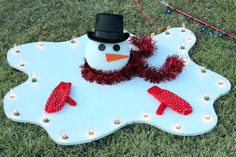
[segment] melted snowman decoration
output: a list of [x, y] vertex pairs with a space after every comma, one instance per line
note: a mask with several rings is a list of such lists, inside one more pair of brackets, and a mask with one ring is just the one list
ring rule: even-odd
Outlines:
[[128, 63], [130, 55], [130, 46], [127, 40], [119, 43], [103, 43], [91, 40], [88, 40], [88, 41], [85, 48], [85, 58], [90, 66], [93, 68], [98, 70], [109, 71], [119, 70], [123, 68]]
[[[101, 13], [97, 15], [96, 21], [95, 32], [88, 32], [87, 37], [91, 40], [89, 40], [85, 48], [85, 62], [83, 66], [81, 66], [81, 72], [84, 79], [90, 82], [97, 83], [103, 85], [112, 85], [117, 84], [121, 82], [130, 80], [137, 76], [145, 79], [145, 80], [153, 83], [157, 83], [174, 80], [182, 71], [184, 66], [184, 62], [182, 58], [177, 55], [168, 56], [164, 64], [160, 68], [156, 67], [149, 66], [147, 59], [155, 54], [156, 47], [155, 42], [151, 36], [142, 36], [138, 37], [132, 36], [129, 40], [130, 43], [128, 43], [129, 33], [123, 33], [123, 16], [119, 15]], [[132, 50], [128, 47], [131, 45], [134, 47]]]
[[[122, 31], [103, 31], [103, 27], [97, 27], [95, 32], [91, 32], [86, 35], [82, 36], [71, 41], [61, 42], [39, 42], [26, 44], [10, 49], [7, 55], [7, 59], [11, 67], [24, 72], [28, 75], [28, 80], [14, 88], [6, 94], [3, 101], [4, 105], [4, 111], [7, 117], [13, 121], [30, 123], [38, 125], [45, 129], [51, 138], [57, 143], [63, 145], [69, 145], [80, 144], [90, 142], [104, 137], [127, 125], [134, 123], [146, 123], [172, 134], [184, 136], [192, 136], [204, 134], [212, 130], [217, 125], [217, 117], [213, 105], [215, 101], [221, 96], [229, 92], [231, 84], [225, 77], [202, 67], [194, 63], [189, 56], [188, 52], [196, 41], [195, 35], [188, 29], [182, 30], [184, 28], [172, 28], [165, 32], [154, 36], [153, 39], [158, 42], [157, 48], [159, 52], [147, 59], [149, 64], [153, 66], [158, 67], [164, 63], [167, 56], [177, 54], [184, 58], [185, 63], [185, 67], [178, 77], [174, 80], [157, 84], [146, 81], [142, 78], [136, 77], [128, 81], [121, 82], [115, 85], [103, 85], [89, 82], [83, 78], [79, 66], [83, 65], [85, 57], [91, 67], [105, 71], [115, 71], [122, 68], [129, 62], [129, 58], [132, 58], [127, 40], [130, 35], [123, 33], [123, 28], [115, 28]], [[187, 116], [179, 114], [167, 108], [163, 115], [156, 115], [155, 111], [161, 104], [146, 91], [155, 85], [163, 89], [170, 90], [191, 104], [193, 112]], [[71, 82], [72, 84], [70, 96], [79, 104], [74, 107], [67, 105], [59, 112], [51, 114], [45, 113], [45, 105], [50, 94], [60, 81]], [[107, 26], [109, 25], [106, 21], [101, 22]], [[119, 45], [120, 49], [118, 52], [118, 46], [114, 45]]]

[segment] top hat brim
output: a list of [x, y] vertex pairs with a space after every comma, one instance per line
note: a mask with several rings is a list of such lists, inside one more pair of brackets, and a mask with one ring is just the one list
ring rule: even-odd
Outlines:
[[111, 39], [106, 38], [102, 38], [95, 36], [94, 32], [91, 32], [91, 31], [87, 33], [88, 38], [95, 41], [107, 43], [115, 43], [122, 42], [128, 39], [130, 35], [129, 33], [124, 33], [118, 38], [112, 38], [114, 39], [110, 38]]

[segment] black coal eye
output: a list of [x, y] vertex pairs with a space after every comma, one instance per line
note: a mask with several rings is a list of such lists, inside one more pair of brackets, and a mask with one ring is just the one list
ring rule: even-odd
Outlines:
[[98, 49], [101, 51], [105, 50], [105, 45], [103, 44], [99, 44]]
[[120, 46], [118, 45], [114, 45], [113, 48], [114, 51], [119, 51], [120, 50]]

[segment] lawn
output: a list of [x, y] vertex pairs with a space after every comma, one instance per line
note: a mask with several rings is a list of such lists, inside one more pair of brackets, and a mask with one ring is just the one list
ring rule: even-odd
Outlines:
[[[181, 15], [174, 13], [168, 16], [164, 14], [165, 9], [158, 0], [140, 0], [140, 3], [145, 11], [152, 16], [156, 26], [150, 25], [146, 19], [139, 13], [133, 0], [105, 0], [101, 1], [93, 0], [22, 0], [0, 0], [0, 92], [1, 96], [0, 109], [0, 156], [98, 156], [199, 156], [236, 156], [236, 63], [236, 43], [226, 38], [212, 37], [199, 31], [200, 26], [193, 21], [186, 26], [193, 31], [198, 38], [198, 42], [190, 52], [191, 58], [197, 63], [224, 76], [230, 80], [232, 87], [230, 93], [222, 97], [216, 101], [214, 106], [218, 116], [218, 124], [210, 133], [194, 137], [183, 137], [175, 136], [148, 125], [142, 124], [137, 124], [129, 125], [109, 136], [91, 143], [74, 146], [61, 146], [54, 143], [47, 134], [45, 130], [35, 125], [16, 123], [6, 118], [3, 109], [3, 98], [10, 88], [18, 85], [26, 80], [27, 76], [21, 72], [13, 69], [8, 65], [6, 58], [7, 51], [12, 47], [14, 43], [19, 44], [27, 43], [37, 41], [41, 39], [45, 41], [63, 41], [70, 40], [72, 36], [81, 36], [94, 27], [95, 17], [96, 13], [103, 12], [119, 13], [124, 15], [125, 28], [131, 32], [138, 35], [143, 34], [160, 33], [157, 28], [165, 25], [179, 26], [183, 23], [184, 19]], [[236, 0], [202, 0], [200, 1], [188, 0], [179, 1], [171, 0], [172, 4], [200, 18], [229, 32], [236, 33]]]

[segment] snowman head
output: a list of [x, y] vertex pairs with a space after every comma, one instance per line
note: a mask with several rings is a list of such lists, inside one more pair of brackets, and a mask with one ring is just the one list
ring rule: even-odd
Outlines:
[[85, 58], [90, 66], [93, 68], [98, 70], [109, 71], [119, 70], [123, 68], [128, 63], [130, 55], [130, 50], [128, 41], [125, 41], [117, 43], [109, 43], [99, 42], [91, 40], [88, 40], [87, 44], [85, 48]]
[[124, 33], [123, 30], [123, 16], [121, 15], [112, 14], [104, 13], [98, 13], [96, 19], [96, 23], [94, 32], [88, 32], [87, 35], [89, 39], [85, 48], [85, 58], [90, 66], [93, 68], [98, 70], [109, 71], [119, 70], [123, 68], [128, 62], [130, 55], [130, 51], [129, 44], [127, 40], [129, 37], [129, 33]]

